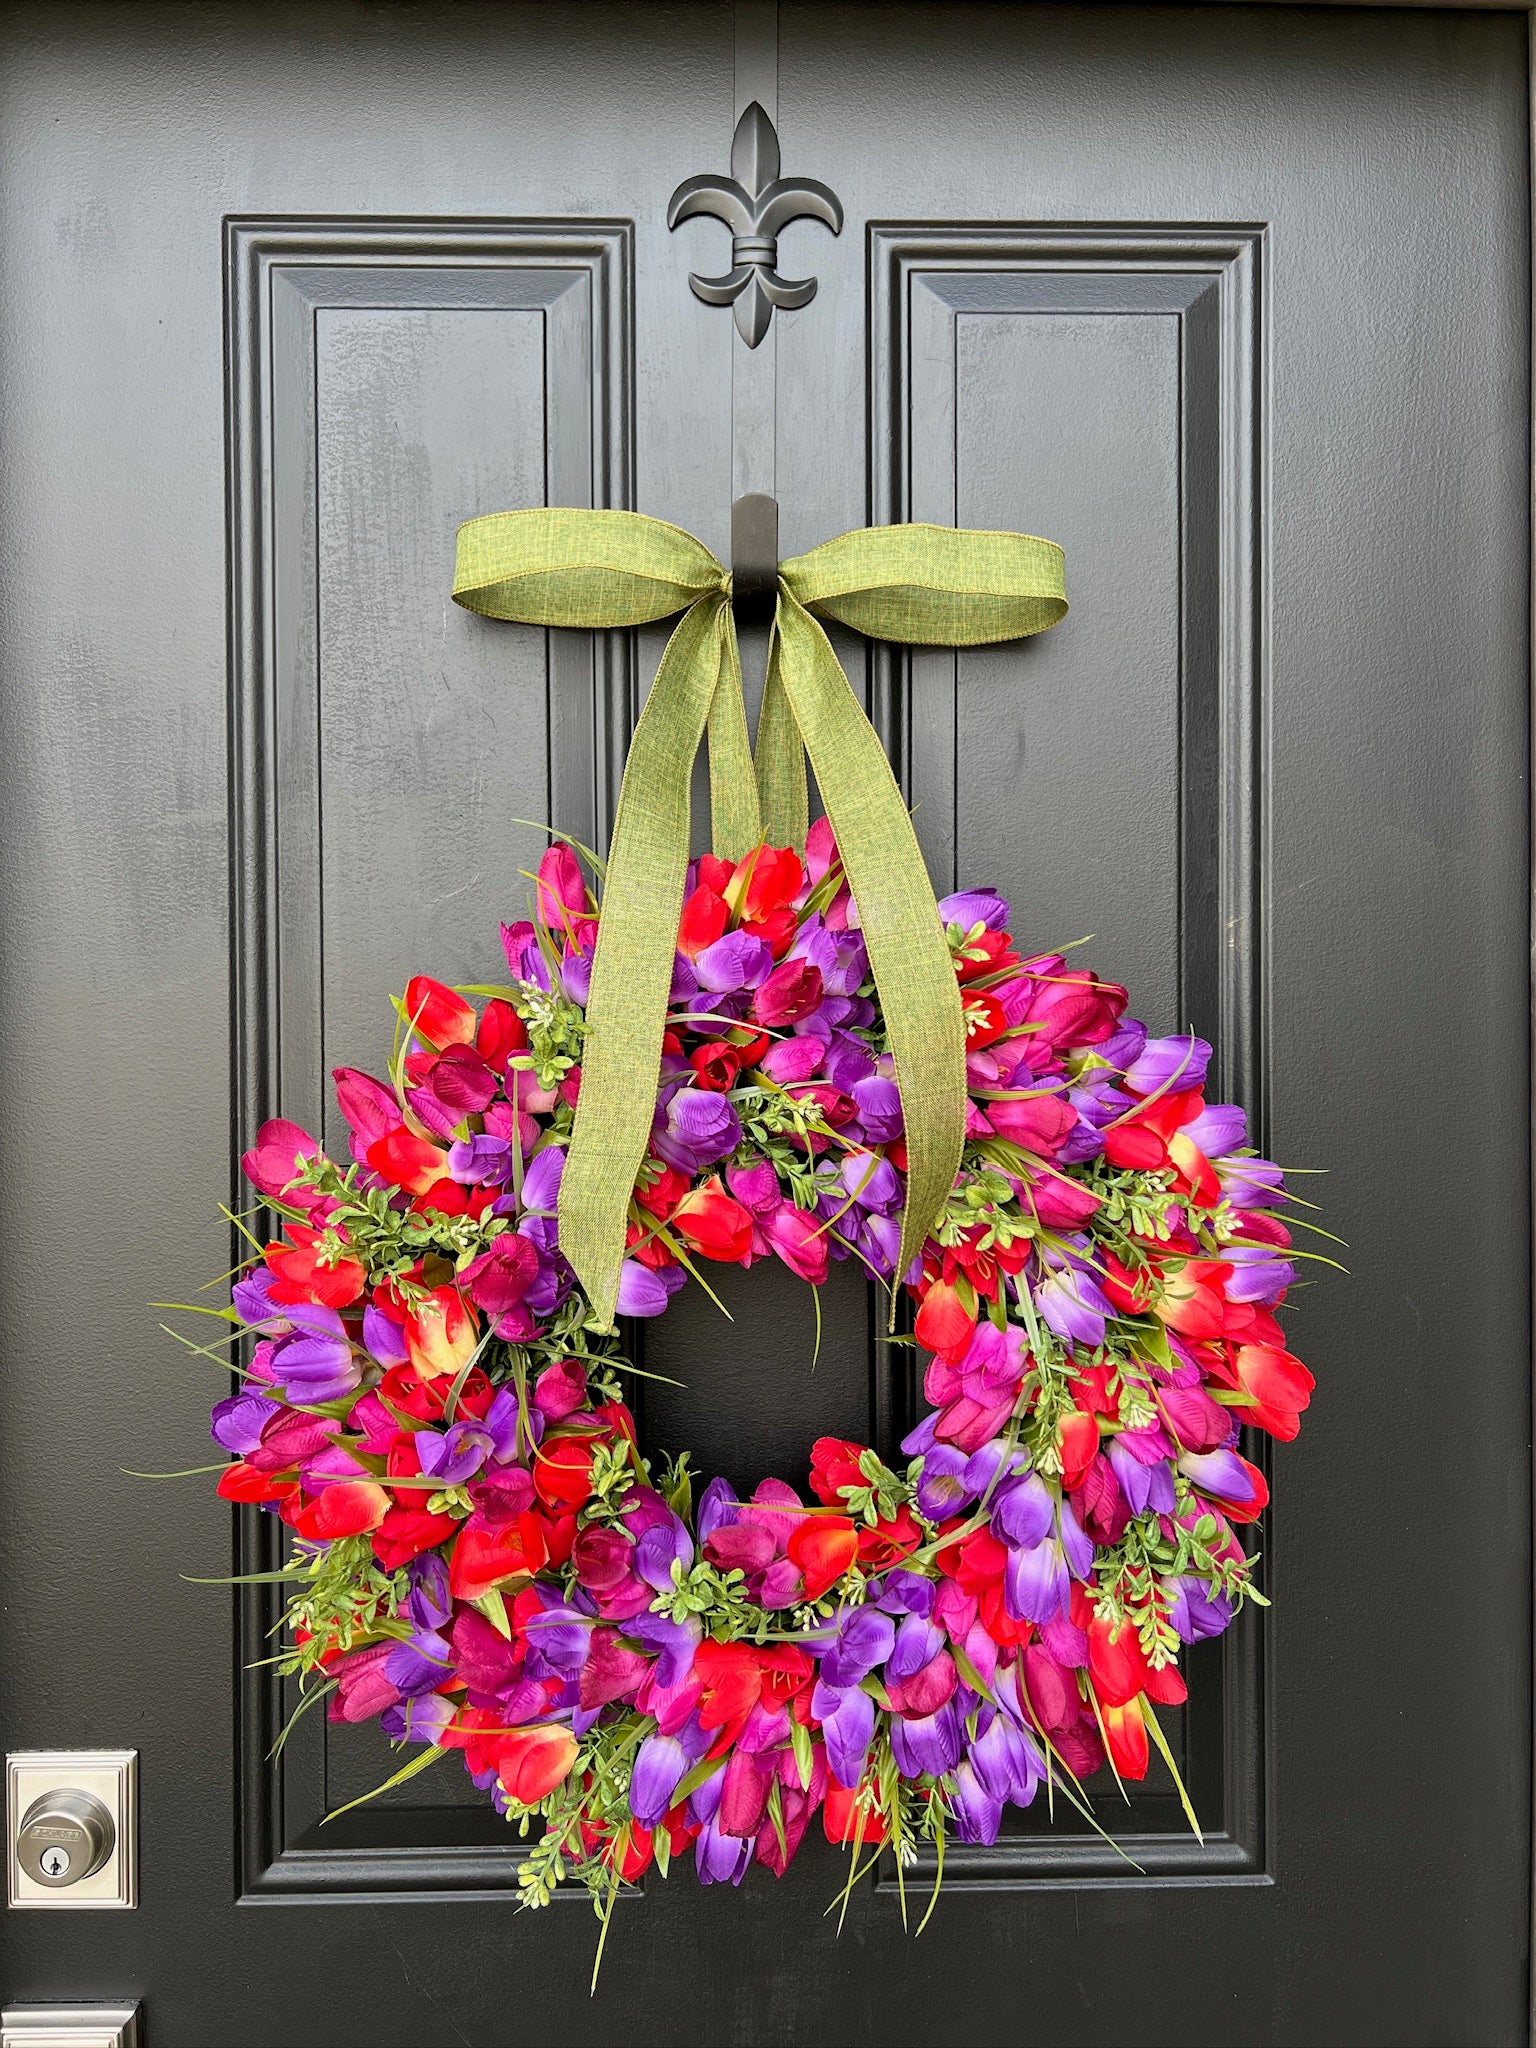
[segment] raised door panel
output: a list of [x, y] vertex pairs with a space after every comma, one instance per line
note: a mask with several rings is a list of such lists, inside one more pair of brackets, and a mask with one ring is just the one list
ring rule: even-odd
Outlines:
[[[454, 528], [461, 519], [507, 504], [625, 505], [631, 501], [631, 230], [620, 221], [487, 224], [234, 221], [228, 231], [238, 866], [237, 1071], [246, 1131], [279, 1109], [346, 1149], [330, 1098], [329, 1070], [348, 1063], [376, 1071], [388, 1036], [387, 996], [422, 969], [471, 984], [495, 975], [494, 916], [518, 915], [549, 821], [590, 843], [607, 818], [630, 705], [628, 650], [617, 636], [495, 630], [450, 603]], [[513, 1883], [505, 1829], [461, 1771], [444, 1772], [318, 1834], [322, 1814], [377, 1786], [398, 1765], [376, 1727], [338, 1728], [306, 1712], [275, 1756], [269, 1753], [296, 1697], [262, 1669], [242, 1673], [243, 1859], [253, 1893]], [[259, 1587], [244, 1598], [244, 1641], [258, 1657], [275, 1605]], [[254, 1568], [271, 1568], [279, 1552], [271, 1518], [248, 1517], [244, 1541]]]
[[[1265, 579], [1256, 454], [1261, 444], [1263, 232], [1253, 229], [1069, 228], [937, 223], [868, 229], [872, 518], [1039, 531], [1065, 546], [1073, 611], [1058, 629], [1027, 641], [983, 649], [872, 653], [875, 693], [937, 887], [999, 885], [1015, 905], [1014, 931], [1032, 952], [1085, 943], [1076, 957], [1131, 988], [1133, 1010], [1158, 1031], [1193, 1025], [1220, 1046], [1219, 1084], [1262, 1118], [1258, 939], [1263, 885], [1254, 803], [1254, 744], [1262, 722], [1262, 659], [1254, 622]], [[1146, 1874], [1182, 1872], [1250, 1879], [1264, 1872], [1261, 1634], [1250, 1611], [1224, 1640], [1189, 1655], [1190, 1706], [1160, 1716], [1205, 1828], [1196, 1843], [1160, 1765], [1127, 1806], [1113, 1791], [1092, 1800], [1094, 1817]], [[995, 1848], [959, 1852], [965, 1869], [994, 1880], [1137, 1875], [1096, 1830], [1031, 1810]], [[920, 1411], [915, 1371], [898, 1374], [893, 1406], [904, 1421]]]

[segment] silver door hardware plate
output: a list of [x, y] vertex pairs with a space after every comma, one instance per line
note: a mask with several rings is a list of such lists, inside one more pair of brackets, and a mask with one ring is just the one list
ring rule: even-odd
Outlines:
[[6, 2008], [0, 2018], [0, 2048], [139, 2048], [138, 2004], [125, 2003], [106, 2005], [22, 2005]]
[[136, 1788], [137, 1753], [132, 1751], [82, 1750], [14, 1752], [7, 1757], [7, 1904], [13, 1908], [101, 1910], [131, 1908], [137, 1904]]

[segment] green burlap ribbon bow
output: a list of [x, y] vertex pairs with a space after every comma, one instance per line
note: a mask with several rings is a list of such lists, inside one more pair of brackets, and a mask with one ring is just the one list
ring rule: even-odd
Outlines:
[[530, 509], [479, 517], [459, 527], [453, 598], [490, 617], [565, 628], [621, 629], [684, 613], [668, 643], [631, 743], [611, 840], [589, 999], [579, 1102], [559, 1201], [560, 1243], [605, 1328], [613, 1321], [632, 1193], [650, 1139], [690, 840], [691, 768], [707, 728], [714, 845], [719, 856], [738, 860], [761, 842], [803, 850], [808, 824], [808, 756], [861, 920], [902, 1101], [909, 1159], [899, 1274], [909, 1266], [943, 1206], [959, 1168], [966, 1118], [965, 1030], [956, 974], [911, 820], [879, 740], [855, 697], [818, 617], [891, 642], [960, 646], [1018, 638], [1053, 626], [1066, 612], [1063, 552], [1051, 542], [1019, 534], [909, 525], [853, 531], [782, 564], [755, 757], [749, 745], [729, 573], [697, 538], [665, 522], [621, 510]]

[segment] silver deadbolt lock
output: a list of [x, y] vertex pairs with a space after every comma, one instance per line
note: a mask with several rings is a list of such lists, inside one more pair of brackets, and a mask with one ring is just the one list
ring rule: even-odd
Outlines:
[[65, 1888], [95, 1874], [109, 1859], [117, 1838], [113, 1816], [103, 1801], [89, 1792], [66, 1788], [44, 1794], [26, 1807], [16, 1841], [16, 1858], [28, 1877], [49, 1888]]
[[133, 1908], [137, 1901], [137, 1757], [133, 1751], [78, 1750], [12, 1752], [6, 1758], [7, 1904], [10, 1908], [88, 1910]]

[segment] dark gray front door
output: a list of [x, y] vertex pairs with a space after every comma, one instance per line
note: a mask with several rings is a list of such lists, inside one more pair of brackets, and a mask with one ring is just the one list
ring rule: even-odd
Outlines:
[[[142, 1997], [149, 2048], [458, 2043], [1508, 2043], [1525, 2039], [1528, 1658], [1525, 907], [1529, 305], [1525, 17], [1249, 8], [315, 5], [12, 7], [4, 22], [3, 986], [0, 1145], [7, 1747], [135, 1746], [142, 1768], [142, 1901], [135, 1914], [9, 1914], [8, 1998]], [[389, 995], [414, 971], [483, 980], [541, 838], [518, 818], [603, 835], [634, 701], [658, 649], [489, 625], [447, 602], [456, 521], [522, 503], [637, 506], [727, 549], [732, 496], [751, 487], [780, 497], [785, 554], [870, 521], [1021, 527], [1065, 544], [1074, 612], [1039, 643], [911, 660], [847, 649], [912, 800], [936, 884], [999, 883], [1031, 947], [1078, 939], [1149, 1020], [1207, 1031], [1278, 1159], [1311, 1169], [1354, 1272], [1298, 1293], [1297, 1336], [1321, 1383], [1300, 1442], [1279, 1452], [1264, 1547], [1273, 1612], [1195, 1657], [1177, 1741], [1208, 1835], [1193, 1844], [1165, 1783], [1100, 1811], [1146, 1874], [1044, 1817], [965, 1859], [921, 1942], [904, 1936], [888, 1882], [854, 1901], [840, 1942], [823, 1916], [841, 1865], [810, 1843], [787, 1880], [701, 1893], [686, 1868], [618, 1909], [596, 1999], [586, 1996], [594, 1926], [579, 1902], [515, 1917], [513, 1848], [472, 1789], [434, 1805], [414, 1786], [328, 1829], [321, 1816], [389, 1769], [378, 1737], [304, 1722], [279, 1764], [265, 1756], [283, 1706], [242, 1664], [263, 1652], [261, 1602], [183, 1583], [243, 1556], [207, 1480], [147, 1485], [122, 1471], [201, 1465], [215, 1374], [159, 1337], [149, 1300], [186, 1299], [225, 1264], [233, 1150], [260, 1113], [319, 1119], [326, 1069], [376, 1058]], [[654, 1331], [648, 1434], [738, 1478], [797, 1473], [815, 1433], [899, 1435], [914, 1389], [852, 1282], [831, 1291], [817, 1366], [804, 1293], [749, 1276], [734, 1325], [682, 1304]], [[755, 95], [777, 115], [787, 172], [831, 185], [847, 224], [789, 228], [782, 267], [821, 286], [750, 354], [686, 277], [727, 267], [722, 226], [664, 223], [678, 181], [725, 168], [736, 112]]]

